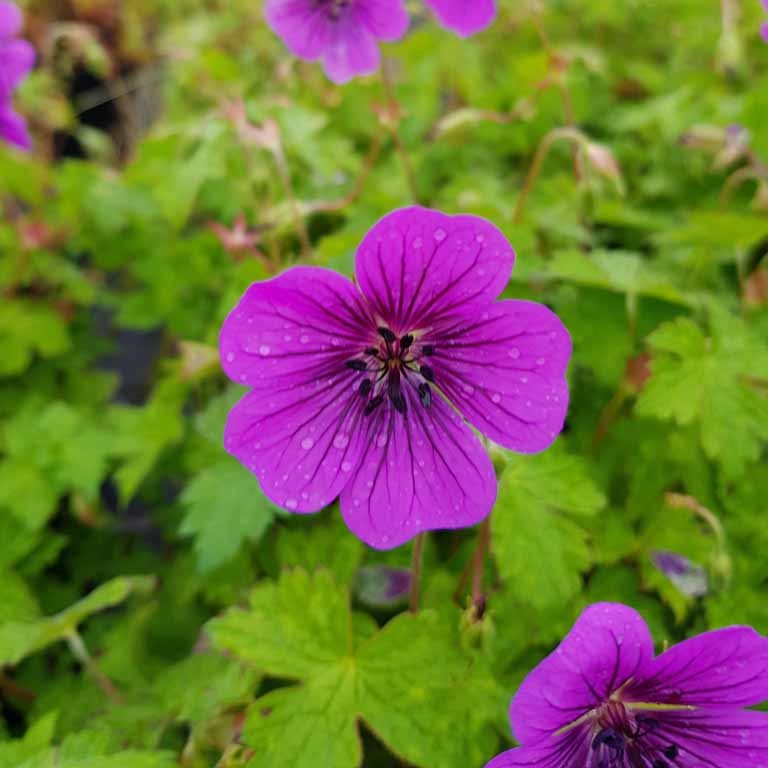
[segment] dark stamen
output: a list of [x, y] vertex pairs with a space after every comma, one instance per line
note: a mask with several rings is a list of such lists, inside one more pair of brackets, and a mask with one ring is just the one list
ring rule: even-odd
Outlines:
[[384, 402], [384, 397], [381, 395], [377, 395], [370, 400], [367, 404], [364, 410], [364, 415], [367, 416], [369, 415]]
[[362, 397], [367, 397], [370, 393], [372, 389], [373, 385], [372, 381], [369, 379], [364, 379], [360, 384], [359, 388], [359, 392]]
[[662, 750], [664, 755], [671, 760], [675, 760], [679, 754], [679, 749], [676, 744], [672, 744], [663, 750]]
[[598, 733], [592, 743], [592, 749], [595, 750], [599, 749], [603, 745], [612, 750], [617, 751], [623, 751], [625, 742], [623, 738], [612, 728], [605, 728]]
[[426, 380], [430, 382], [434, 382], [434, 370], [430, 366], [422, 364], [420, 367], [420, 373]]
[[426, 356], [432, 356], [434, 353], [434, 347], [431, 345], [424, 345], [421, 349], [423, 355]]
[[422, 405], [426, 408], [430, 406], [432, 398], [431, 391], [429, 386], [426, 382], [422, 382], [418, 387], [418, 392], [420, 399]]
[[378, 357], [378, 354], [379, 350], [375, 347], [369, 347], [364, 350], [365, 355], [371, 356]]
[[388, 328], [382, 326], [377, 329], [380, 334], [386, 343], [394, 343], [397, 339], [396, 335]]
[[398, 370], [392, 370], [389, 375], [387, 386], [387, 393], [395, 409], [402, 414], [406, 414], [407, 406], [406, 401], [401, 390], [401, 382], [400, 375]]
[[401, 349], [407, 349], [413, 344], [414, 338], [413, 334], [408, 334], [403, 336], [400, 340], [400, 345]]
[[654, 759], [653, 763], [652, 764], [652, 768], [670, 768], [669, 764], [665, 761], [661, 759]]
[[368, 371], [367, 362], [360, 360], [349, 360], [344, 364], [349, 368], [356, 371]]
[[407, 408], [407, 404], [405, 398], [400, 391], [395, 396], [391, 396], [391, 400], [394, 407], [397, 411], [404, 415], [406, 414]]

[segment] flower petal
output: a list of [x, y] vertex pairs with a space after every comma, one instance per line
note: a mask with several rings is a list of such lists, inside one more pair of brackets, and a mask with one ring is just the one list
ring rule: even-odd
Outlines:
[[306, 513], [316, 512], [334, 500], [349, 480], [362, 455], [364, 432], [360, 424], [362, 416], [362, 398], [350, 388], [348, 376], [340, 375], [333, 379], [301, 384], [271, 392], [253, 391], [239, 401], [229, 414], [225, 430], [225, 448], [258, 477], [263, 493], [278, 505], [293, 512]]
[[576, 728], [567, 733], [548, 739], [537, 746], [512, 749], [498, 756], [485, 766], [485, 768], [574, 768], [588, 765], [589, 747], [589, 737], [584, 728]]
[[628, 680], [642, 675], [653, 657], [653, 641], [647, 626], [641, 616], [631, 608], [620, 604], [598, 603], [586, 608], [559, 647], [526, 677], [511, 704], [510, 713], [513, 733], [518, 742], [528, 745], [535, 745], [606, 700]]
[[434, 346], [434, 355], [431, 359], [436, 383], [463, 415], [487, 437], [506, 448], [525, 453], [541, 451], [549, 446], [562, 429], [568, 405], [568, 389], [565, 373], [572, 351], [571, 337], [559, 318], [543, 305], [525, 301], [500, 301], [476, 316], [463, 315], [439, 326], [424, 339]]
[[4, 0], [0, 0], [0, 38], [10, 37], [16, 34], [21, 28], [23, 21], [23, 16], [21, 10], [13, 3]]
[[25, 119], [9, 107], [0, 105], [0, 139], [5, 141], [22, 149], [27, 150], [31, 147], [31, 141]]
[[700, 710], [689, 712], [652, 712], [653, 717], [661, 724], [652, 734], [652, 742], [661, 749], [674, 743], [679, 749], [679, 757], [673, 765], [690, 765], [705, 768], [768, 768], [768, 712], [729, 710]]
[[369, 345], [378, 341], [374, 323], [363, 304], [360, 295], [350, 280], [331, 270], [315, 267], [300, 266], [292, 268], [275, 278], [251, 285], [224, 322], [220, 335], [220, 350], [222, 365], [227, 375], [234, 381], [251, 387], [275, 390], [303, 383], [324, 380], [341, 372], [351, 373], [345, 366], [345, 362], [357, 356]]
[[359, 19], [376, 38], [387, 41], [395, 41], [404, 35], [409, 25], [409, 18], [403, 2], [398, 0], [362, 0], [357, 7], [357, 14]]
[[396, 411], [388, 399], [370, 416], [366, 439], [366, 450], [352, 482], [346, 486], [341, 495], [341, 510], [348, 527], [360, 538], [374, 548], [387, 549], [400, 545], [422, 531], [470, 526], [486, 517], [495, 501], [497, 485], [493, 466], [484, 448], [468, 427], [442, 399], [435, 395], [428, 409], [421, 405], [413, 387], [408, 385], [403, 388], [407, 406], [406, 417]]
[[307, 0], [267, 0], [265, 14], [268, 25], [282, 40], [293, 54], [304, 59], [313, 61], [319, 59], [331, 40], [332, 24], [328, 17], [327, 9], [323, 5]]
[[29, 43], [23, 40], [11, 40], [6, 42], [0, 42], [0, 102], [8, 100], [16, 87], [22, 79], [33, 67], [35, 60], [35, 50]]
[[455, 32], [462, 37], [466, 37], [481, 31], [489, 26], [495, 18], [497, 12], [495, 0], [426, 0], [427, 4], [433, 9], [441, 25]]
[[352, 7], [332, 26], [330, 40], [322, 56], [325, 71], [330, 80], [338, 84], [343, 84], [358, 76], [371, 74], [377, 71], [380, 61], [380, 54], [374, 37], [358, 17], [356, 8]]
[[634, 700], [662, 703], [679, 703], [705, 707], [752, 706], [768, 699], [768, 639], [749, 627], [730, 627], [705, 633], [679, 643], [658, 656], [648, 667], [642, 681], [627, 692]]
[[463, 308], [489, 304], [500, 294], [509, 280], [514, 260], [514, 253], [501, 231], [486, 220], [470, 215], [448, 216], [437, 211], [416, 207], [396, 210], [383, 218], [369, 231], [358, 249], [356, 257], [356, 275], [361, 289], [381, 319], [391, 325], [395, 332], [404, 333], [427, 328]]

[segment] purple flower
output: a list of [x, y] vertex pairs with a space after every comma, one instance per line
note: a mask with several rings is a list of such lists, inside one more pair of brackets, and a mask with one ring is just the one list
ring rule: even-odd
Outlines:
[[686, 558], [676, 553], [662, 550], [652, 552], [652, 560], [654, 564], [683, 594], [693, 597], [702, 597], [708, 593], [708, 578], [705, 569]]
[[440, 24], [456, 33], [462, 37], [467, 37], [483, 30], [489, 26], [495, 18], [497, 13], [496, 0], [425, 0], [428, 6], [432, 8], [436, 15]]
[[327, 75], [335, 83], [344, 83], [358, 75], [371, 74], [379, 68], [380, 59], [377, 40], [394, 41], [404, 34], [408, 26], [408, 17], [402, 0], [267, 0], [265, 11], [268, 25], [281, 38], [292, 53], [300, 58], [311, 61], [322, 60]]
[[13, 4], [4, 0], [0, 0], [0, 139], [24, 149], [30, 148], [30, 140], [25, 120], [13, 110], [12, 101], [13, 92], [25, 75], [31, 70], [35, 60], [34, 48], [27, 42], [14, 37], [22, 27], [22, 12]]
[[545, 768], [764, 768], [768, 767], [768, 713], [744, 710], [768, 698], [768, 640], [749, 627], [730, 627], [695, 636], [654, 657], [654, 645], [647, 626], [638, 613], [621, 604], [602, 603], [588, 607], [559, 647], [525, 678], [509, 710], [514, 736], [523, 746], [496, 757], [485, 768], [515, 768], [522, 766]]
[[544, 450], [562, 430], [569, 395], [564, 375], [571, 353], [571, 339], [559, 319], [547, 307], [527, 301], [494, 301], [508, 283], [515, 254], [499, 229], [481, 218], [466, 215], [452, 216], [416, 207], [395, 211], [378, 222], [365, 237], [356, 254], [356, 284], [329, 269], [298, 266], [271, 280], [252, 284], [225, 322], [220, 337], [221, 362], [230, 379], [253, 388], [231, 411], [225, 431], [225, 448], [257, 475], [265, 494], [280, 506], [298, 513], [315, 513], [340, 496], [342, 514], [350, 530], [373, 547], [385, 549], [400, 545], [421, 531], [471, 526], [487, 516], [495, 500], [497, 488], [493, 464], [467, 421], [496, 443], [524, 453]]
[[[764, 41], [768, 43], [768, 23], [766, 23], [761, 26], [761, 35]], [[768, 0], [762, 0], [762, 3], [765, 10], [768, 14]]]

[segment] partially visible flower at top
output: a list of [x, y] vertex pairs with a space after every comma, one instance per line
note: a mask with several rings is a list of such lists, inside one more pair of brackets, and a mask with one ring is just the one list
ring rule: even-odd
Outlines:
[[439, 22], [443, 26], [455, 32], [462, 37], [467, 37], [486, 29], [494, 20], [497, 13], [496, 0], [425, 0], [426, 4], [434, 11]]
[[526, 677], [512, 702], [510, 712], [513, 734], [522, 746], [496, 757], [485, 768], [768, 768], [768, 713], [743, 709], [768, 700], [768, 639], [749, 627], [735, 626], [704, 633], [677, 644], [655, 657], [652, 637], [640, 614], [623, 604], [600, 603], [588, 607], [559, 647]]
[[[761, 26], [761, 35], [764, 41], [768, 42], [768, 22]], [[768, 0], [762, 0], [762, 3], [767, 14], [768, 12]]]
[[396, 41], [407, 31], [409, 21], [403, 0], [267, 0], [265, 10], [267, 22], [272, 30], [281, 37], [291, 52], [298, 57], [310, 61], [322, 61], [327, 75], [334, 82], [342, 84], [359, 75], [371, 74], [378, 69], [381, 60], [377, 41]]
[[24, 118], [15, 111], [12, 104], [13, 91], [33, 67], [35, 59], [34, 49], [29, 43], [16, 37], [22, 26], [23, 18], [21, 12], [17, 6], [6, 0], [0, 0], [0, 139], [26, 150], [32, 145]]
[[708, 579], [706, 571], [703, 567], [676, 553], [662, 550], [653, 551], [651, 558], [655, 566], [684, 594], [691, 597], [701, 597], [706, 595], [709, 590]]
[[225, 431], [225, 448], [258, 476], [263, 492], [279, 506], [298, 513], [316, 513], [340, 495], [341, 512], [350, 530], [371, 546], [387, 550], [408, 540], [421, 531], [471, 526], [487, 516], [496, 498], [497, 484], [492, 462], [467, 422], [499, 445], [527, 454], [547, 448], [562, 429], [569, 397], [564, 373], [571, 355], [571, 339], [557, 316], [541, 304], [515, 300], [495, 301], [509, 281], [515, 254], [501, 232], [488, 221], [469, 215], [452, 216], [416, 207], [394, 211], [375, 224], [356, 251], [356, 285], [344, 276], [324, 268], [297, 266], [269, 281], [254, 283], [226, 319], [220, 335], [221, 362], [229, 378], [253, 389], [230, 412]]

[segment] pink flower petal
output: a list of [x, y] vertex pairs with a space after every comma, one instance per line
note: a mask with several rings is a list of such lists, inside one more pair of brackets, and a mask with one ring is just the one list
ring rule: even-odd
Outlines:
[[360, 351], [377, 339], [374, 322], [369, 317], [358, 292], [350, 280], [335, 272], [323, 268], [300, 266], [291, 269], [271, 280], [252, 284], [227, 318], [220, 333], [220, 350], [222, 365], [227, 375], [234, 381], [254, 388], [276, 390], [313, 381], [321, 381], [336, 372], [345, 370], [345, 362], [359, 355]]
[[356, 257], [356, 275], [361, 289], [379, 316], [398, 334], [428, 328], [460, 310], [467, 311], [476, 305], [487, 305], [499, 295], [509, 280], [514, 260], [514, 252], [502, 233], [486, 220], [470, 215], [448, 216], [439, 212], [417, 207], [396, 210], [383, 218], [368, 232], [358, 249]]
[[679, 758], [673, 765], [712, 766], [719, 768], [768, 768], [768, 713], [751, 711], [727, 710], [697, 710], [699, 711], [651, 713], [660, 724], [653, 736], [659, 746], [672, 743], [679, 748]]
[[402, 2], [392, 2], [392, 0], [365, 0], [355, 7], [358, 18], [376, 38], [386, 41], [395, 41], [402, 37], [408, 29], [409, 23], [409, 17]]
[[27, 150], [31, 147], [31, 141], [25, 119], [14, 111], [9, 107], [0, 106], [0, 139], [5, 141], [22, 149]]
[[629, 679], [642, 676], [653, 658], [654, 649], [652, 637], [642, 617], [634, 610], [621, 604], [599, 603], [587, 607], [559, 647], [526, 677], [511, 704], [510, 713], [513, 733], [518, 742], [534, 746], [604, 702]]
[[575, 768], [589, 765], [590, 745], [589, 733], [583, 728], [576, 728], [569, 732], [559, 736], [548, 739], [537, 746], [516, 748], [501, 754], [488, 763], [484, 768]]
[[33, 47], [27, 42], [23, 40], [12, 40], [4, 42], [0, 41], [0, 101], [4, 101], [10, 98], [12, 92], [33, 67], [35, 60], [35, 52]]
[[370, 421], [365, 441], [366, 448], [360, 465], [351, 483], [341, 492], [341, 509], [348, 527], [362, 540], [378, 550], [398, 546], [424, 530], [459, 528], [476, 524], [489, 513], [496, 497], [497, 485], [492, 463], [480, 442], [452, 409], [436, 395], [427, 409], [421, 404], [412, 387], [403, 388], [408, 410], [406, 417], [396, 412], [388, 400], [377, 411], [367, 417]]
[[10, 37], [16, 34], [22, 28], [23, 18], [21, 10], [14, 4], [5, 0], [0, 0], [0, 38]]
[[500, 301], [475, 316], [466, 315], [437, 326], [427, 339], [436, 349], [431, 360], [436, 382], [467, 420], [493, 441], [515, 451], [529, 453], [540, 451], [549, 446], [562, 429], [568, 405], [568, 390], [565, 373], [572, 351], [570, 336], [558, 317], [543, 305], [525, 301]]
[[466, 37], [481, 31], [489, 26], [495, 18], [497, 12], [495, 0], [426, 0], [427, 4], [433, 9], [441, 25], [455, 32], [462, 37]]
[[704, 707], [751, 706], [768, 700], [768, 639], [749, 627], [731, 627], [704, 633], [677, 644], [660, 655], [647, 667], [643, 682], [631, 688], [628, 693], [634, 700], [685, 704]]
[[267, 0], [265, 14], [268, 25], [284, 42], [290, 51], [298, 57], [310, 60], [316, 60], [320, 58], [331, 40], [332, 25], [329, 23], [326, 9], [322, 6], [307, 0]]
[[351, 9], [349, 13], [340, 18], [332, 28], [330, 40], [322, 56], [325, 71], [330, 80], [338, 84], [343, 84], [358, 76], [371, 74], [377, 71], [380, 63], [380, 54], [374, 37], [360, 20], [355, 10]]

